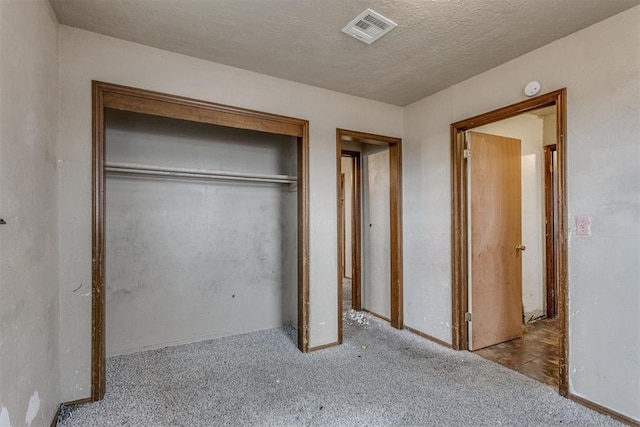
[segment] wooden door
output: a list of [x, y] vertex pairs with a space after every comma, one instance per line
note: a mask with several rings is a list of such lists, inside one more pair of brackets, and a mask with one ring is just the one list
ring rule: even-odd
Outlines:
[[470, 207], [471, 302], [470, 349], [475, 350], [520, 337], [523, 329], [522, 317], [521, 196], [521, 140], [470, 131], [469, 140], [470, 155], [469, 162]]

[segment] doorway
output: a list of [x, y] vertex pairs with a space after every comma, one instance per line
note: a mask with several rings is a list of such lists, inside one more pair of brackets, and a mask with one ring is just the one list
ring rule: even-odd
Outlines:
[[[401, 265], [402, 249], [401, 200], [401, 139], [341, 129], [337, 129], [336, 141], [338, 238], [338, 343], [343, 342], [343, 305], [345, 294], [351, 297], [350, 308], [368, 312], [390, 322], [391, 326], [398, 329], [403, 328], [402, 303], [402, 278]], [[369, 263], [371, 257], [390, 262]], [[351, 280], [345, 278], [349, 269], [351, 273]], [[343, 282], [350, 288], [345, 292]], [[349, 201], [344, 195], [349, 193]], [[372, 175], [371, 170], [379, 172]], [[376, 281], [374, 286], [372, 278]]]
[[341, 267], [343, 276], [341, 282], [343, 286], [341, 302], [343, 311], [349, 310], [362, 311], [361, 286], [361, 258], [362, 242], [361, 237], [362, 227], [361, 206], [362, 196], [361, 185], [362, 163], [360, 151], [342, 150], [341, 167], [340, 212], [342, 247]]
[[[550, 373], [560, 393], [565, 396], [567, 392], [566, 265], [565, 184], [564, 180], [566, 93], [564, 89], [452, 124], [452, 218], [453, 348], [461, 350], [471, 350], [513, 369], [513, 361], [506, 360], [507, 352], [542, 346], [547, 342], [552, 352], [555, 348], [555, 372]], [[525, 146], [521, 140], [493, 134], [488, 125], [552, 109], [555, 156], [550, 156], [555, 162], [553, 173], [548, 175], [542, 146], [537, 147], [539, 154], [535, 158], [519, 150]], [[537, 175], [535, 189], [523, 178], [529, 168]], [[537, 200], [537, 209], [532, 209], [526, 204], [532, 198]], [[534, 282], [538, 285], [531, 290], [523, 282]], [[545, 318], [542, 322], [527, 323], [527, 321]], [[537, 370], [545, 370], [548, 366], [538, 366]]]

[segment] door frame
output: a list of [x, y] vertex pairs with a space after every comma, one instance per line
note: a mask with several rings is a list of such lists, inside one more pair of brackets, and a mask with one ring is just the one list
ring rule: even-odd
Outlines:
[[452, 245], [451, 262], [452, 284], [452, 347], [457, 350], [468, 350], [468, 334], [465, 316], [468, 310], [468, 228], [467, 205], [468, 176], [464, 154], [465, 147], [464, 132], [477, 127], [506, 119], [541, 108], [556, 105], [558, 197], [558, 205], [556, 279], [558, 294], [559, 333], [560, 337], [559, 350], [559, 393], [566, 397], [568, 393], [568, 362], [567, 271], [567, 218], [566, 195], [566, 105], [567, 94], [566, 88], [554, 91], [451, 124], [451, 150], [452, 220], [451, 239]]
[[[362, 307], [361, 300], [361, 281], [362, 239], [362, 222], [361, 211], [362, 189], [361, 185], [362, 167], [361, 153], [356, 151], [342, 150], [342, 158], [351, 158], [353, 163], [352, 196], [351, 229], [352, 252], [352, 306], [354, 310], [360, 311]], [[341, 241], [342, 259], [345, 259], [344, 249], [345, 245], [344, 236], [345, 236], [344, 223], [344, 205], [342, 205], [341, 212]], [[340, 268], [344, 278], [344, 263]]]
[[553, 155], [557, 150], [557, 144], [551, 144], [543, 147], [544, 155], [544, 196], [545, 228], [545, 278], [546, 300], [546, 317], [549, 319], [555, 318], [558, 314], [557, 305], [557, 291], [555, 277], [556, 265], [555, 267], [556, 252], [557, 230], [554, 205], [556, 197], [554, 186], [555, 166], [553, 162]]
[[[336, 167], [337, 189], [336, 198], [337, 214], [341, 215], [340, 184], [340, 179], [342, 172], [341, 161], [343, 152], [342, 145], [343, 140], [376, 145], [385, 145], [389, 147], [390, 205], [390, 325], [397, 329], [403, 329], [403, 294], [402, 271], [402, 150], [401, 144], [402, 140], [398, 138], [337, 128], [336, 133]], [[338, 215], [337, 250], [338, 269], [337, 274], [337, 294], [338, 340], [339, 344], [343, 342], [342, 302], [342, 279], [344, 275], [340, 261], [343, 256], [343, 244], [342, 240], [343, 232], [340, 218]]]
[[91, 402], [103, 399], [106, 389], [105, 278], [105, 151], [106, 144], [105, 111], [108, 108], [163, 117], [297, 137], [297, 186], [298, 190], [297, 213], [297, 257], [298, 273], [297, 296], [298, 323], [297, 328], [297, 345], [301, 352], [309, 352], [309, 159], [309, 124], [307, 120], [277, 115], [131, 87], [96, 81], [92, 81], [92, 282]]

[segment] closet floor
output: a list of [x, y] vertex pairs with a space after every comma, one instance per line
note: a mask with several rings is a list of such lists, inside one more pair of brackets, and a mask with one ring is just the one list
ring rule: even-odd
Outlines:
[[524, 337], [475, 351], [474, 353], [508, 368], [519, 372], [529, 377], [558, 389], [559, 367], [559, 318], [554, 319], [546, 319], [524, 325]]

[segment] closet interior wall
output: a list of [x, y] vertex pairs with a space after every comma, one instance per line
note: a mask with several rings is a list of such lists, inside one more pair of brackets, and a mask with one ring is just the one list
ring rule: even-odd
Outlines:
[[182, 169], [257, 175], [285, 175], [295, 180], [297, 165], [297, 140], [292, 137], [106, 109], [106, 351], [108, 356], [266, 329], [297, 322], [297, 190], [295, 184], [236, 179], [203, 178], [193, 179], [114, 172], [109, 165], [128, 164], [151, 166], [161, 170]]

